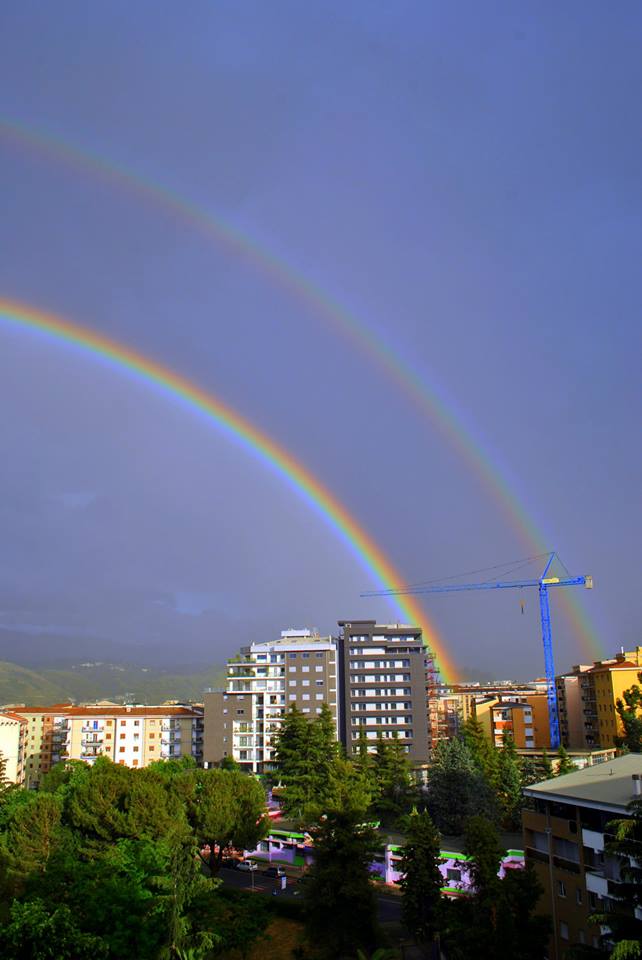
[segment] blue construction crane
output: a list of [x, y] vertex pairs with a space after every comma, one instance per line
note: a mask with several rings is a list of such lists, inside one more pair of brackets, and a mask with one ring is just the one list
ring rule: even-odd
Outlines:
[[544, 651], [551, 749], [557, 749], [560, 744], [560, 739], [551, 626], [550, 608], [548, 592], [550, 587], [584, 586], [591, 590], [593, 586], [593, 580], [591, 576], [564, 577], [548, 576], [551, 567], [558, 554], [553, 552], [548, 555], [544, 570], [538, 578], [521, 580], [497, 581], [489, 581], [461, 584], [446, 584], [430, 586], [417, 585], [379, 591], [362, 592], [361, 597], [428, 594], [480, 590], [525, 588], [537, 586], [539, 591], [542, 636]]

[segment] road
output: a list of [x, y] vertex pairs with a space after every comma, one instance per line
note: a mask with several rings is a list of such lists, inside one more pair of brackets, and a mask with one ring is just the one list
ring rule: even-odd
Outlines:
[[[225, 885], [240, 889], [251, 890], [264, 895], [273, 894], [274, 890], [278, 889], [277, 896], [299, 899], [299, 885], [296, 879], [288, 877], [286, 891], [281, 891], [279, 887], [281, 881], [276, 878], [267, 877], [259, 870], [252, 873], [222, 867], [218, 875]], [[393, 894], [381, 893], [377, 892], [378, 918], [381, 923], [401, 922], [401, 902], [400, 897]]]

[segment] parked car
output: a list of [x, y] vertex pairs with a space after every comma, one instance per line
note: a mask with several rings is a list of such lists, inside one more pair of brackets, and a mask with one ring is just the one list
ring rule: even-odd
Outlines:
[[282, 866], [271, 866], [264, 870], [264, 874], [266, 877], [279, 878], [286, 875], [285, 870]]
[[237, 869], [241, 871], [247, 871], [249, 872], [258, 870], [258, 865], [256, 861], [250, 859], [239, 861]]

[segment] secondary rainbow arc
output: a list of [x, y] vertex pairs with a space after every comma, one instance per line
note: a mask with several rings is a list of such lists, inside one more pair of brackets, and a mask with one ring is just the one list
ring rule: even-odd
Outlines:
[[[530, 554], [550, 551], [550, 541], [540, 533], [498, 464], [498, 459], [470, 425], [451, 398], [433, 382], [384, 337], [331, 297], [282, 257], [276, 255], [219, 216], [208, 213], [173, 192], [114, 163], [63, 142], [60, 138], [36, 131], [7, 118], [0, 118], [0, 134], [34, 151], [89, 173], [97, 174], [170, 212], [214, 239], [229, 251], [243, 258], [264, 275], [313, 308], [341, 336], [351, 342], [394, 382], [416, 410], [428, 419], [473, 471]], [[566, 594], [559, 601], [575, 634], [593, 657], [601, 657], [603, 652], [596, 631], [578, 600]]]
[[[0, 298], [0, 320], [9, 326], [47, 336], [60, 343], [74, 346], [90, 356], [110, 363], [122, 372], [135, 377], [149, 386], [158, 388], [171, 397], [179, 399], [194, 411], [204, 415], [220, 429], [277, 473], [311, 506], [319, 513], [362, 565], [365, 571], [384, 587], [403, 585], [404, 579], [379, 546], [334, 494], [288, 451], [238, 412], [214, 395], [159, 362], [144, 355], [132, 348], [71, 321], [13, 300]], [[415, 601], [395, 598], [394, 607], [406, 622], [421, 625], [426, 643], [436, 656], [442, 676], [447, 681], [455, 680], [456, 670], [443, 642], [419, 605]]]

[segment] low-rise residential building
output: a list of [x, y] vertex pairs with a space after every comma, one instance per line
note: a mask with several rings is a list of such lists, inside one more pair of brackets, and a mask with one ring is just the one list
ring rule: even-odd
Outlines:
[[241, 650], [240, 655], [228, 661], [226, 689], [205, 694], [205, 734], [204, 761], [209, 764], [216, 764], [226, 757], [231, 757], [243, 768], [253, 773], [264, 773], [274, 768], [275, 738], [287, 710], [294, 705], [312, 720], [319, 715], [323, 704], [327, 704], [333, 716], [338, 734], [337, 665], [336, 643], [332, 637], [322, 637], [308, 629], [283, 631], [279, 639], [269, 642], [255, 643]]
[[577, 664], [568, 672], [556, 678], [561, 738], [566, 748], [599, 747], [614, 746], [616, 737], [623, 735], [623, 727], [616, 709], [617, 700], [621, 699], [624, 691], [638, 682], [638, 674], [642, 672], [642, 648], [638, 646], [632, 651], [622, 651], [612, 658], [596, 661], [591, 665]]
[[9, 711], [0, 712], [0, 756], [5, 762], [4, 776], [10, 783], [21, 785], [24, 781], [24, 763], [27, 728], [27, 722], [25, 718]]
[[498, 747], [502, 747], [506, 736], [510, 735], [519, 749], [550, 749], [550, 736], [547, 698], [545, 693], [530, 692], [525, 694], [505, 694], [480, 699], [475, 702], [475, 714], [492, 743]]
[[596, 913], [608, 913], [613, 900], [617, 900], [623, 860], [606, 852], [610, 821], [626, 817], [628, 805], [636, 794], [642, 777], [642, 757], [638, 754], [631, 754], [528, 787], [523, 793], [533, 802], [533, 809], [523, 811], [524, 844], [527, 862], [532, 863], [544, 890], [538, 909], [552, 918], [553, 932], [549, 947], [548, 960], [564, 960], [565, 950], [574, 945], [599, 946], [600, 928], [589, 919]]
[[49, 707], [17, 706], [10, 712], [25, 721], [23, 764], [23, 780], [26, 787], [37, 787], [52, 765], [63, 759], [77, 759], [92, 764], [99, 755], [108, 757], [117, 763], [133, 767], [143, 767], [156, 760], [193, 756], [199, 763], [202, 759], [203, 731], [203, 710], [197, 707], [173, 705], [150, 706], [109, 704], [85, 706], [60, 704]]

